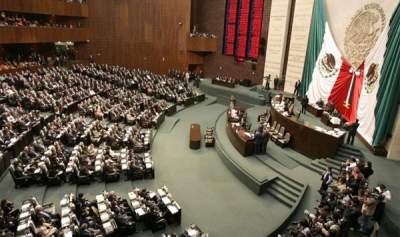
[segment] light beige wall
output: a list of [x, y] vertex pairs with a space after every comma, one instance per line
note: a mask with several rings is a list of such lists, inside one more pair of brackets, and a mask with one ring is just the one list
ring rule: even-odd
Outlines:
[[[312, 7], [314, 0], [297, 0], [294, 14], [292, 35], [287, 68], [287, 74], [285, 86], [285, 91], [289, 92], [293, 92], [294, 83], [301, 78], [303, 71], [304, 60], [306, 52], [306, 47], [308, 40], [308, 36], [312, 13]], [[342, 54], [345, 56], [344, 46], [344, 42], [346, 27], [349, 25], [352, 18], [356, 13], [360, 9], [365, 5], [371, 3], [378, 3], [384, 10], [388, 22], [399, 0], [325, 0], [325, 6], [327, 18], [332, 31], [333, 36], [338, 47]], [[267, 53], [266, 58], [266, 62], [269, 56]], [[267, 71], [267, 68], [265, 68], [265, 75]], [[275, 71], [280, 69], [273, 68], [275, 69]]]
[[266, 53], [264, 76], [271, 74], [273, 79], [277, 75], [281, 77], [283, 66], [285, 52], [288, 27], [290, 12], [291, 0], [273, 0], [271, 8], [271, 15], [269, 20], [268, 43]]
[[285, 91], [289, 92], [293, 92], [296, 81], [301, 80], [307, 46], [311, 19], [314, 0], [297, 0], [296, 2], [294, 14], [293, 18], [294, 18], [291, 37], [289, 52], [285, 86]]
[[352, 18], [360, 8], [361, 9], [364, 5], [372, 3], [376, 3], [380, 5], [384, 11], [386, 16], [386, 22], [389, 22], [391, 16], [395, 8], [399, 2], [398, 0], [333, 0], [326, 0], [325, 3], [326, 11], [327, 15], [327, 19], [331, 28], [333, 36], [338, 47], [342, 54], [346, 57], [344, 47], [344, 41], [346, 28], [349, 24]]

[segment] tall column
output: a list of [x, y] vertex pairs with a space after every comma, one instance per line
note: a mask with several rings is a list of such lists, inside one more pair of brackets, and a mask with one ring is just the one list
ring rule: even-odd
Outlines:
[[400, 111], [397, 116], [395, 125], [393, 129], [392, 136], [392, 137], [388, 143], [388, 144], [387, 148], [388, 152], [387, 158], [389, 159], [396, 160], [400, 160]]
[[264, 76], [271, 74], [271, 80], [277, 75], [281, 78], [284, 64], [285, 52], [286, 46], [286, 42], [290, 17], [291, 0], [273, 0], [272, 2], [270, 19], [268, 35], [268, 41], [266, 53], [265, 62]]
[[312, 16], [313, 6], [314, 0], [296, 0], [295, 10], [293, 18], [293, 24], [290, 43], [288, 61], [287, 66], [285, 86], [284, 90], [288, 92], [294, 92], [294, 86], [297, 80], [301, 80], [306, 53], [309, 33]]

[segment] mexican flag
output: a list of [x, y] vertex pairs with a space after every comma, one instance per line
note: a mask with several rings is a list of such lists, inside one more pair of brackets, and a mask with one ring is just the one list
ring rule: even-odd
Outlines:
[[341, 54], [334, 40], [328, 23], [325, 23], [325, 31], [322, 46], [315, 64], [311, 82], [308, 90], [306, 94], [308, 96], [310, 104], [314, 104], [320, 100], [333, 104], [335, 107], [348, 122], [355, 122], [357, 118], [357, 114], [358, 104], [361, 92], [362, 84], [363, 80], [364, 66], [362, 65], [357, 68], [353, 67]]
[[341, 53], [336, 45], [326, 18], [322, 0], [315, 0], [314, 8], [304, 68], [300, 94], [308, 96], [311, 105], [321, 99], [326, 103], [331, 102], [346, 121], [353, 122], [358, 118], [360, 125], [357, 132], [372, 146], [383, 146], [391, 134], [398, 111], [400, 84], [400, 36], [400, 4], [398, 4], [393, 14], [380, 34], [374, 46], [359, 66], [352, 66]]

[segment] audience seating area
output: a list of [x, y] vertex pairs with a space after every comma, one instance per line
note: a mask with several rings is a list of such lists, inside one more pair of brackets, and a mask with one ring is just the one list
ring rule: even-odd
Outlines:
[[[73, 65], [72, 68], [54, 67], [40, 69], [35, 72], [25, 71], [2, 75], [0, 89], [1, 103], [0, 107], [2, 128], [1, 133], [2, 171], [8, 166], [9, 160], [14, 156], [9, 170], [15, 183], [15, 187], [26, 186], [33, 184], [56, 185], [66, 182], [88, 184], [96, 180], [108, 182], [118, 181], [122, 177], [133, 180], [147, 178], [154, 178], [155, 174], [150, 150], [153, 132], [163, 121], [167, 111], [178, 104], [187, 105], [204, 99], [204, 94], [198, 92], [180, 77], [174, 78], [139, 70], [129, 70], [123, 67], [91, 64], [91, 65]], [[21, 144], [16, 144], [19, 139]], [[29, 131], [29, 136], [25, 135]]]
[[79, 24], [66, 24], [54, 22], [54, 21], [55, 20], [50, 17], [45, 15], [31, 14], [25, 14], [9, 12], [1, 12], [0, 15], [0, 27], [49, 27], [68, 28], [79, 27]]
[[[97, 195], [95, 200], [90, 200], [86, 199], [83, 193], [79, 193], [76, 197], [74, 193], [66, 194], [60, 201], [59, 209], [57, 212], [54, 203], [42, 204], [34, 197], [29, 198], [23, 202], [21, 208], [15, 208], [13, 203], [7, 200], [1, 200], [0, 219], [0, 236], [38, 236], [40, 237], [51, 236], [124, 236], [131, 235], [139, 231], [151, 230], [154, 231], [165, 229], [167, 225], [180, 225], [181, 213], [181, 209], [178, 203], [174, 200], [167, 187], [164, 186], [155, 192], [149, 190], [136, 188], [128, 194], [129, 199], [124, 199], [116, 193], [112, 191], [105, 191]], [[144, 228], [137, 224], [143, 223]]]
[[356, 232], [364, 236], [374, 236], [378, 230], [382, 220], [385, 207], [385, 203], [391, 200], [391, 192], [382, 184], [374, 188], [368, 187], [368, 179], [373, 173], [371, 163], [367, 161], [363, 162], [359, 158], [354, 158], [342, 163], [341, 169], [337, 178], [329, 187], [327, 191], [320, 189], [321, 198], [314, 212], [305, 209], [305, 218], [290, 225], [287, 229], [281, 236], [347, 236], [351, 231]]

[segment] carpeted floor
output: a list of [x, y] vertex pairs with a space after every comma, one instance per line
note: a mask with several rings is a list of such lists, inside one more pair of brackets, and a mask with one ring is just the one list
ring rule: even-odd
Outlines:
[[[199, 150], [190, 150], [188, 145], [189, 141], [189, 128], [191, 123], [199, 123], [203, 133], [207, 126], [213, 126], [218, 115], [227, 108], [224, 105], [213, 103], [209, 99], [202, 103], [184, 110], [174, 116], [166, 118], [166, 122], [161, 126], [155, 138], [152, 149], [152, 153], [155, 164], [156, 176], [154, 180], [134, 181], [124, 181], [106, 184], [100, 182], [89, 185], [75, 185], [65, 184], [59, 187], [32, 186], [28, 188], [14, 189], [13, 182], [9, 174], [5, 175], [0, 183], [0, 199], [7, 198], [14, 201], [18, 207], [26, 197], [34, 196], [45, 202], [54, 202], [58, 207], [58, 202], [65, 193], [74, 192], [82, 192], [87, 194], [88, 198], [92, 198], [104, 190], [113, 190], [125, 197], [133, 187], [145, 187], [153, 190], [166, 184], [170, 191], [181, 206], [183, 211], [182, 222], [181, 226], [167, 228], [167, 232], [179, 232], [191, 223], [195, 223], [212, 236], [227, 237], [238, 236], [250, 236], [259, 237], [264, 236], [278, 226], [287, 213], [283, 211], [288, 209], [267, 194], [260, 196], [255, 194], [243, 184], [227, 169], [213, 148], [207, 148], [203, 147]], [[147, 231], [134, 235], [139, 237], [158, 236], [163, 232], [153, 233]]]
[[[279, 226], [287, 215], [288, 208], [268, 194], [258, 196], [236, 178], [224, 164], [214, 149], [203, 147], [199, 150], [190, 150], [188, 145], [189, 141], [189, 128], [191, 123], [200, 123], [202, 132], [208, 127], [214, 126], [217, 117], [225, 110], [227, 106], [215, 102], [215, 98], [210, 97], [198, 105], [186, 109], [171, 117], [167, 117], [165, 121], [158, 131], [152, 146], [152, 153], [155, 164], [155, 179], [140, 181], [123, 181], [108, 184], [100, 183], [79, 186], [67, 184], [57, 187], [34, 186], [16, 190], [8, 172], [2, 179], [0, 183], [0, 199], [7, 198], [13, 200], [18, 207], [24, 199], [30, 196], [35, 196], [40, 200], [47, 202], [54, 202], [58, 207], [58, 202], [65, 193], [74, 192], [81, 192], [86, 193], [90, 199], [104, 190], [114, 190], [125, 198], [132, 187], [145, 187], [153, 190], [166, 184], [170, 191], [183, 209], [182, 226], [168, 227], [166, 232], [180, 232], [191, 223], [196, 223], [205, 231], [209, 232], [210, 236], [225, 237], [258, 237], [265, 236]], [[307, 162], [308, 158], [302, 156], [290, 149], [281, 149], [273, 144], [269, 144], [267, 157], [259, 157], [259, 162], [268, 162], [269, 166], [280, 172], [288, 173], [290, 177], [310, 185], [300, 205], [291, 220], [296, 220], [302, 217], [304, 209], [314, 207], [319, 196], [317, 192], [320, 184], [319, 175], [308, 170], [299, 164], [296, 160]], [[376, 172], [370, 184], [384, 183], [394, 191], [400, 190], [399, 184], [392, 182], [399, 177], [399, 172], [387, 172], [387, 170], [398, 170], [399, 163], [381, 159], [365, 152], [367, 158], [374, 162]], [[265, 110], [265, 106], [253, 106], [249, 111], [251, 121], [256, 127], [255, 116]], [[139, 237], [158, 236], [163, 232], [153, 233], [147, 231], [134, 235]], [[396, 212], [399, 196], [394, 196], [392, 202], [387, 205]], [[365, 150], [358, 140], [355, 146]], [[268, 155], [276, 158], [269, 160]], [[379, 236], [391, 236], [383, 234]]]

